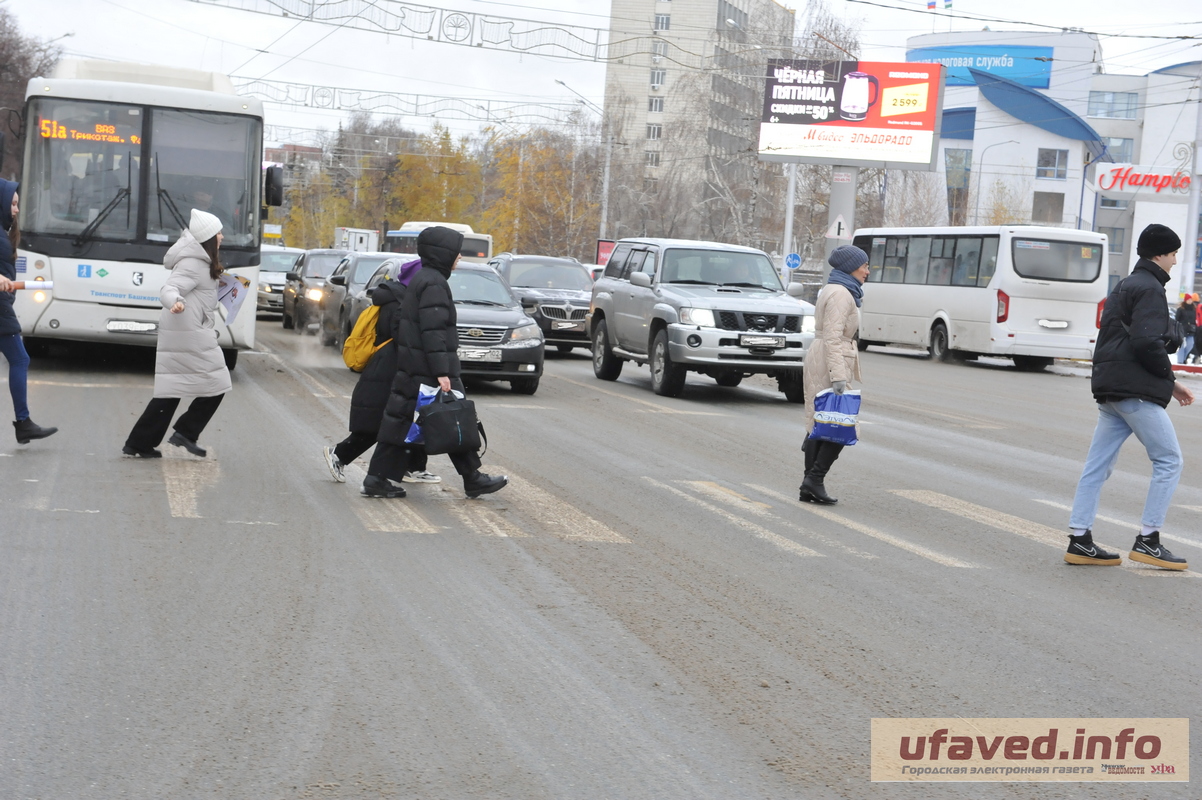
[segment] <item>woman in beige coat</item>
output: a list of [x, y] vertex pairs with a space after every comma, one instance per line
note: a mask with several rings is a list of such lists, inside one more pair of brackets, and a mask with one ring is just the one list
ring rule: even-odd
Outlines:
[[804, 374], [805, 404], [807, 438], [803, 444], [805, 459], [805, 477], [799, 489], [799, 500], [823, 504], [833, 504], [838, 501], [826, 493], [823, 480], [843, 448], [842, 444], [810, 438], [814, 423], [814, 398], [820, 392], [830, 388], [842, 395], [852, 380], [861, 381], [857, 346], [854, 338], [859, 328], [859, 309], [863, 294], [862, 285], [869, 275], [868, 256], [862, 249], [848, 244], [835, 249], [828, 260], [832, 268], [828, 283], [818, 295], [815, 314], [815, 338], [807, 354]]
[[182, 397], [194, 397], [188, 409], [177, 421], [169, 443], [202, 458], [208, 453], [196, 442], [231, 387], [230, 376], [217, 340], [214, 317], [218, 303], [217, 296], [218, 278], [223, 270], [217, 253], [222, 239], [220, 220], [216, 216], [193, 208], [188, 228], [166, 254], [163, 265], [171, 272], [159, 296], [163, 308], [159, 323], [153, 398], [133, 428], [123, 448], [125, 455], [147, 458], [162, 457], [158, 449]]

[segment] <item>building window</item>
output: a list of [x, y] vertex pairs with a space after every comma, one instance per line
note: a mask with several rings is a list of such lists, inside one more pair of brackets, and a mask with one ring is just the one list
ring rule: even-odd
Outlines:
[[656, 151], [646, 151], [646, 166], [651, 167], [660, 167], [660, 152]]
[[1103, 196], [1100, 200], [1100, 207], [1107, 209], [1124, 209], [1128, 207], [1128, 200], [1124, 199], [1109, 198]]
[[661, 138], [662, 128], [662, 124], [647, 124], [647, 139], [652, 140], [658, 140]]
[[[645, 194], [652, 195], [658, 193], [658, 178], [654, 177], [645, 177], [643, 183], [643, 190]], [[654, 270], [652, 265], [652, 275]]]
[[657, 88], [666, 82], [666, 70], [662, 69], [651, 69], [651, 86]]
[[649, 104], [648, 108], [649, 112], [656, 113], [663, 112], [664, 106], [664, 99], [661, 97], [649, 97]]
[[1115, 163], [1133, 163], [1133, 151], [1134, 139], [1130, 138], [1102, 137], [1101, 141], [1107, 146], [1107, 151]]
[[[748, 13], [739, 9], [726, 0], [719, 0], [717, 10], [717, 30], [724, 30], [734, 29], [746, 32], [749, 21]], [[728, 20], [733, 21], [733, 27]]]
[[1104, 234], [1108, 237], [1108, 252], [1113, 255], [1120, 255], [1124, 253], [1125, 237], [1125, 229], [1112, 227], [1097, 227], [1098, 232]]
[[1038, 151], [1036, 177], [1061, 180], [1067, 179], [1068, 150], [1040, 149]]
[[1035, 191], [1032, 209], [1032, 221], [1059, 224], [1063, 223], [1064, 194], [1060, 193]]
[[651, 52], [653, 57], [653, 61], [658, 61], [667, 55], [667, 42], [663, 40], [654, 40], [652, 43]]
[[670, 14], [655, 14], [654, 30], [661, 31], [670, 30]]
[[1138, 98], [1138, 93], [1090, 91], [1087, 115], [1091, 117], [1132, 119], [1137, 118]]

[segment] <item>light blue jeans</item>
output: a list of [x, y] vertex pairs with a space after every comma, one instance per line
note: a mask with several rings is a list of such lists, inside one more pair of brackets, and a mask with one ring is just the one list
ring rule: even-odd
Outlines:
[[1178, 364], [1185, 364], [1188, 357], [1193, 349], [1195, 339], [1195, 335], [1186, 335], [1180, 347], [1177, 352], [1177, 360]]
[[1099, 404], [1099, 418], [1075, 496], [1070, 521], [1070, 528], [1091, 529], [1098, 508], [1102, 486], [1111, 475], [1123, 443], [1133, 433], [1144, 446], [1153, 465], [1152, 476], [1142, 516], [1142, 524], [1158, 530], [1163, 525], [1172, 496], [1181, 476], [1183, 459], [1174, 428], [1166, 410], [1153, 402], [1137, 399], [1125, 399], [1120, 401]]

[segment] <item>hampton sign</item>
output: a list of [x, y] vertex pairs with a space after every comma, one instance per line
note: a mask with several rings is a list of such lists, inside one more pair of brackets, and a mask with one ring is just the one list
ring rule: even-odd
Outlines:
[[1100, 168], [1097, 179], [1097, 189], [1107, 197], [1148, 200], [1155, 202], [1188, 202], [1191, 180], [1188, 171], [1178, 168], [1167, 168], [1126, 164], [1111, 164]]

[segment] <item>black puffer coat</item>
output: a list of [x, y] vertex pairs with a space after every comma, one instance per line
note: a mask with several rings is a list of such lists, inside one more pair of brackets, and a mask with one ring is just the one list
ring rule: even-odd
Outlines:
[[[349, 426], [351, 432], [376, 434], [380, 428], [392, 383], [396, 375], [397, 365], [396, 348], [390, 343], [375, 352], [362, 372], [352, 393]], [[395, 280], [381, 282], [371, 293], [373, 305], [380, 307], [375, 329], [375, 346], [391, 338], [395, 317], [406, 290], [405, 286]]]
[[1197, 328], [1197, 305], [1191, 302], [1187, 303], [1183, 303], [1177, 310], [1175, 316], [1176, 321], [1181, 323], [1182, 331], [1185, 336], [1195, 336]]
[[437, 386], [437, 377], [450, 377], [453, 388], [462, 390], [458, 352], [457, 315], [448, 279], [461, 250], [463, 235], [444, 227], [431, 227], [422, 231], [418, 239], [418, 253], [423, 265], [409, 284], [394, 320], [392, 331], [397, 353], [397, 369], [377, 441], [402, 446], [414, 418], [419, 389], [422, 384]]
[[[20, 184], [5, 180], [0, 180], [0, 225], [3, 229], [0, 233], [0, 274], [11, 280], [16, 280], [15, 253], [7, 234], [14, 222], [11, 213], [12, 199]], [[21, 327], [14, 310], [15, 292], [0, 292], [0, 335], [11, 335], [21, 333]]]
[[1129, 277], [1118, 282], [1106, 301], [1093, 361], [1092, 392], [1099, 403], [1131, 398], [1145, 399], [1166, 408], [1171, 399], [1175, 381], [1168, 353], [1176, 351], [1175, 323], [1169, 311], [1164, 287], [1170, 276], [1153, 262], [1140, 258]]

